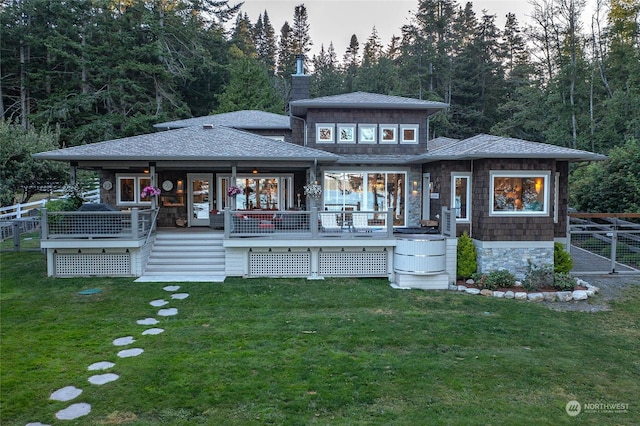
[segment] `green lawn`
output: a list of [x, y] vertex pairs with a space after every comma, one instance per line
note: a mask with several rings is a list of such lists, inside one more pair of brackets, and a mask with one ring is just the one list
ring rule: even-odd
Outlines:
[[[170, 298], [159, 283], [134, 284], [132, 279], [47, 279], [45, 257], [38, 253], [2, 253], [1, 258], [1, 425], [23, 425], [36, 421], [52, 424], [215, 425], [279, 424], [294, 425], [321, 424], [365, 425], [480, 424], [636, 424], [640, 416], [640, 364], [638, 356], [640, 337], [640, 288], [629, 289], [612, 311], [595, 313], [557, 312], [529, 302], [493, 299], [450, 292], [393, 290], [384, 279], [328, 279], [323, 281], [252, 279], [229, 279], [224, 284], [182, 283], [180, 291], [191, 295], [168, 305], [180, 309], [177, 316], [158, 319], [165, 332], [156, 336], [141, 336], [144, 329], [136, 320], [157, 316], [149, 301]], [[567, 416], [564, 405], [574, 399], [582, 403], [629, 403], [628, 413], [583, 413], [576, 417]], [[87, 366], [97, 361], [112, 361], [121, 379], [101, 386], [89, 385]], [[73, 422], [57, 422], [53, 414], [74, 402], [90, 402], [93, 412]], [[129, 346], [146, 350], [140, 357], [120, 359], [112, 340], [130, 335], [138, 341]], [[49, 394], [69, 384], [84, 389], [83, 395], [70, 402], [49, 401]], [[104, 291], [90, 296], [77, 295], [80, 290], [97, 287]]]

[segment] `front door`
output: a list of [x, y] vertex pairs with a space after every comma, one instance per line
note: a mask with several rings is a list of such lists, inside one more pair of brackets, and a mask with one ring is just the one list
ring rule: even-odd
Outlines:
[[188, 174], [188, 211], [189, 221], [188, 226], [209, 226], [209, 213], [212, 207], [213, 174]]

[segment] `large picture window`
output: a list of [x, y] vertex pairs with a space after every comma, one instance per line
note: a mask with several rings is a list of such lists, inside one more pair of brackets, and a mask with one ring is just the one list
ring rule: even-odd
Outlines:
[[117, 175], [117, 205], [151, 205], [151, 197], [142, 197], [141, 193], [144, 188], [151, 185], [151, 177], [147, 174], [142, 174], [138, 175]]
[[490, 193], [491, 199], [491, 214], [498, 215], [547, 215], [549, 211], [549, 186], [550, 172], [492, 172]]
[[379, 214], [373, 213], [371, 219], [380, 219], [384, 218], [389, 208], [393, 210], [393, 226], [405, 226], [406, 200], [406, 172], [378, 172], [372, 171], [368, 172], [352, 171], [326, 171], [324, 175], [323, 198], [325, 210], [346, 211], [359, 211], [380, 212]]
[[459, 222], [470, 222], [471, 198], [471, 173], [458, 173], [453, 175], [452, 176], [452, 187], [453, 187], [451, 203], [452, 208], [455, 212], [456, 220]]

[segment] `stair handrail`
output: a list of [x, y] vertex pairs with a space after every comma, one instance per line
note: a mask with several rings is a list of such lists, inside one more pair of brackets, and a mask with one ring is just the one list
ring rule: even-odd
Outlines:
[[149, 241], [149, 239], [152, 233], [155, 228], [158, 214], [159, 214], [159, 207], [156, 207], [154, 210], [153, 218], [143, 246], [143, 247], [147, 245]]

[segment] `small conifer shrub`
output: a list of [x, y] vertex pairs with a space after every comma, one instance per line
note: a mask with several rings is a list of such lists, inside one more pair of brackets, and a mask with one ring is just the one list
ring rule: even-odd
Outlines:
[[459, 278], [466, 279], [471, 277], [477, 270], [477, 256], [476, 249], [471, 238], [466, 231], [458, 238], [457, 255], [457, 274]]
[[554, 245], [554, 271], [557, 273], [569, 273], [573, 267], [573, 261], [570, 253], [564, 250], [564, 246], [560, 243], [556, 242]]

